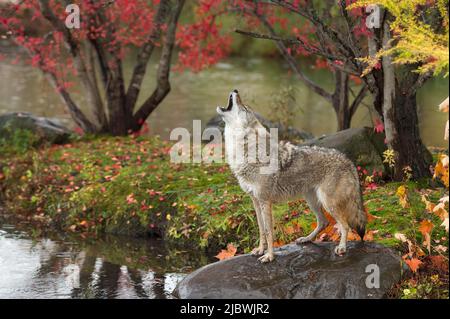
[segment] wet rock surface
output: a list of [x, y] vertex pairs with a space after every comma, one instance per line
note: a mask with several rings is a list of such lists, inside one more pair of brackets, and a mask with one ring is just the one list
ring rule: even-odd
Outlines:
[[[246, 254], [205, 266], [188, 275], [178, 285], [174, 292], [175, 296], [182, 299], [199, 298], [230, 298], [234, 299], [247, 298], [303, 299], [318, 298], [383, 298], [394, 284], [400, 281], [402, 274], [407, 269], [402, 262], [398, 253], [379, 244], [373, 243], [349, 242], [347, 253], [343, 256], [336, 256], [333, 251], [336, 243], [332, 242], [323, 243], [291, 244], [276, 249], [276, 258], [273, 262], [266, 264], [259, 263], [256, 257]], [[375, 278], [379, 278], [379, 288], [369, 288], [366, 284], [366, 280], [371, 284], [376, 284]]]

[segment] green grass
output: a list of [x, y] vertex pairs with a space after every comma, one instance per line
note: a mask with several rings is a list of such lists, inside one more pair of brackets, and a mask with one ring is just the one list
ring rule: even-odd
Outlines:
[[[10, 210], [41, 215], [60, 228], [83, 232], [103, 232], [133, 235], [157, 234], [172, 240], [186, 241], [201, 247], [222, 246], [233, 241], [243, 252], [251, 249], [257, 237], [257, 226], [251, 201], [241, 190], [226, 164], [170, 164], [168, 153], [171, 145], [156, 138], [136, 138], [126, 137], [118, 138], [102, 137], [82, 139], [71, 144], [35, 149], [25, 152], [11, 153], [0, 161], [3, 176], [2, 185], [6, 205]], [[426, 188], [430, 199], [436, 201], [444, 194], [445, 188], [431, 189], [426, 183], [409, 182], [407, 185], [411, 208], [403, 210], [395, 193], [399, 183], [389, 183], [364, 193], [365, 204], [369, 212], [377, 218], [368, 224], [368, 230], [376, 230], [375, 239], [387, 245], [396, 247], [400, 243], [393, 236], [397, 231], [420, 240], [420, 233], [414, 230], [421, 219], [430, 218], [437, 223], [436, 217], [425, 211], [425, 206], [420, 199]], [[285, 243], [311, 231], [315, 218], [303, 200], [274, 206], [275, 222], [278, 241]], [[442, 230], [436, 229], [444, 236]]]

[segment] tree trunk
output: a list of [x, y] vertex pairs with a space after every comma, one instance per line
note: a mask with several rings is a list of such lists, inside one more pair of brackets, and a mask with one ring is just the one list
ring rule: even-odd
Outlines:
[[349, 75], [340, 71], [335, 69], [335, 90], [332, 96], [332, 105], [337, 117], [338, 131], [343, 130], [350, 128], [352, 114], [350, 114], [349, 101], [348, 95], [349, 89]]
[[[409, 67], [401, 67], [402, 74], [396, 71], [390, 56], [383, 56], [382, 63], [384, 79], [383, 94], [383, 114], [387, 146], [394, 151], [394, 156], [395, 162], [393, 176], [394, 180], [401, 181], [405, 178], [404, 169], [409, 167], [414, 178], [416, 179], [431, 176], [429, 166], [431, 163], [431, 156], [423, 144], [420, 136], [418, 123], [416, 93], [419, 86], [417, 85], [419, 76]], [[388, 49], [390, 45], [390, 27], [385, 21], [383, 35], [383, 48]]]
[[395, 160], [394, 173], [393, 178], [398, 181], [405, 179], [404, 168], [409, 166], [412, 170], [412, 174], [415, 179], [427, 177], [431, 177], [430, 167], [432, 159], [430, 154], [422, 142], [419, 131], [419, 126], [417, 112], [416, 92], [406, 94], [400, 91], [395, 95], [393, 112], [389, 113], [389, 118], [392, 122], [396, 132], [392, 137], [390, 144], [396, 153]]

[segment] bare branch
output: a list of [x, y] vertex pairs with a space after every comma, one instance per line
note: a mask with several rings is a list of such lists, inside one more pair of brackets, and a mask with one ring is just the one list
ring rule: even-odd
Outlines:
[[71, 55], [74, 60], [74, 64], [77, 70], [80, 79], [87, 92], [87, 97], [92, 108], [94, 114], [101, 128], [105, 127], [106, 123], [106, 116], [104, 112], [103, 105], [98, 87], [92, 81], [89, 75], [84, 59], [82, 58], [79, 45], [72, 35], [69, 29], [65, 27], [64, 23], [55, 16], [49, 4], [49, 0], [39, 0], [39, 2], [43, 16], [51, 23], [54, 29], [62, 33], [65, 43], [68, 48]]
[[259, 39], [264, 39], [276, 41], [280, 41], [286, 44], [300, 45], [303, 48], [308, 52], [317, 55], [321, 56], [327, 59], [334, 60], [338, 58], [333, 55], [327, 53], [320, 49], [315, 46], [307, 44], [299, 38], [283, 38], [278, 36], [262, 34], [238, 29], [235, 29], [235, 32], [244, 35]]
[[353, 116], [359, 106], [362, 102], [366, 95], [368, 91], [368, 89], [367, 85], [363, 85], [363, 86], [358, 93], [350, 106], [349, 112], [350, 110], [350, 116]]
[[[293, 57], [289, 53], [287, 48], [282, 41], [276, 41], [276, 44], [280, 52], [291, 68], [300, 80], [304, 82], [308, 87], [318, 94], [331, 102], [332, 100], [332, 95], [319, 86], [307, 77], [300, 69], [297, 63]], [[269, 32], [272, 37], [279, 38], [270, 24], [264, 17], [254, 12], [255, 17], [257, 17], [263, 24]]]
[[133, 116], [134, 120], [138, 123], [141, 121], [146, 119], [165, 97], [171, 89], [169, 80], [171, 61], [172, 54], [175, 42], [175, 36], [179, 17], [185, 3], [185, 0], [177, 0], [175, 7], [172, 11], [171, 17], [168, 26], [167, 32], [163, 46], [158, 68], [157, 73], [157, 82], [156, 87], [151, 96], [147, 99]]
[[432, 71], [428, 71], [428, 72], [423, 73], [418, 76], [417, 79], [413, 85], [410, 90], [410, 92], [415, 92], [422, 87], [425, 82], [433, 76], [433, 72]]
[[138, 98], [143, 80], [145, 76], [147, 64], [151, 57], [154, 49], [156, 41], [160, 38], [162, 26], [166, 19], [170, 11], [170, 5], [169, 0], [161, 0], [158, 10], [154, 19], [154, 28], [147, 41], [141, 48], [133, 72], [126, 95], [126, 108], [132, 112]]

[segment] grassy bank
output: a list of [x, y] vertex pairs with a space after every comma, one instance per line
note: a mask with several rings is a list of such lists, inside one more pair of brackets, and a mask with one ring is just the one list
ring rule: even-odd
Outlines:
[[[0, 146], [0, 201], [9, 211], [66, 231], [94, 235], [103, 232], [136, 236], [154, 235], [173, 241], [217, 252], [231, 242], [240, 252], [247, 252], [256, 245], [258, 234], [256, 221], [250, 199], [242, 193], [226, 164], [174, 164], [169, 161], [170, 144], [156, 138], [130, 137], [81, 138], [70, 144], [44, 147], [37, 149], [29, 148], [23, 141], [16, 146]], [[392, 183], [383, 184], [364, 191], [365, 206], [370, 214], [366, 239], [381, 242], [404, 253], [408, 253], [408, 244], [395, 237], [396, 232], [403, 234], [415, 244], [422, 245], [424, 238], [418, 227], [423, 220], [429, 220], [435, 225], [432, 236], [434, 244], [448, 247], [448, 237], [438, 217], [428, 212], [422, 198], [424, 194], [429, 201], [436, 202], [448, 191], [443, 187], [430, 187], [429, 181], [422, 182]], [[310, 232], [314, 226], [315, 219], [303, 200], [275, 206], [275, 224], [277, 245], [281, 245]], [[408, 297], [448, 296], [448, 289], [444, 287], [449, 275], [424, 265], [424, 271], [412, 281], [405, 281], [400, 287], [400, 296]], [[397, 192], [399, 185], [405, 186], [408, 194], [408, 207], [402, 207]], [[332, 226], [321, 235], [322, 240], [338, 239]], [[448, 252], [439, 252], [444, 262], [448, 264]], [[431, 282], [433, 290], [426, 288]]]

